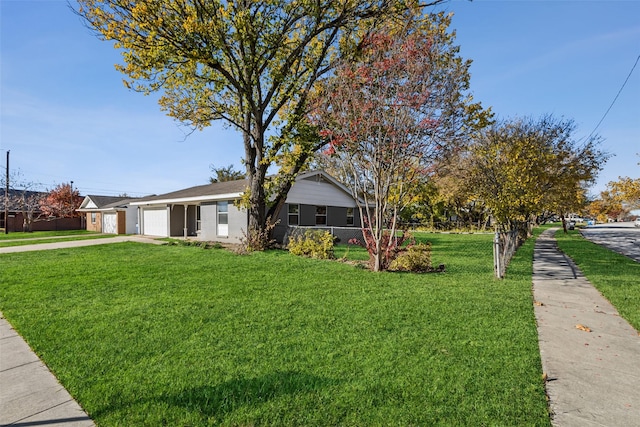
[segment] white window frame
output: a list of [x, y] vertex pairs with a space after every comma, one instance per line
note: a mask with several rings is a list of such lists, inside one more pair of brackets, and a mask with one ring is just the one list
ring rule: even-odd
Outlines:
[[228, 222], [228, 211], [229, 201], [223, 201], [222, 202], [218, 202], [217, 207], [217, 235], [221, 237], [228, 237], [229, 233]]
[[97, 213], [95, 212], [91, 212], [90, 214], [91, 224], [96, 224], [97, 220]]

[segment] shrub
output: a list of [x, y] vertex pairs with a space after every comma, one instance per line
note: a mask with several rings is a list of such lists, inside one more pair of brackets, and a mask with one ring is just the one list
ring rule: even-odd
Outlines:
[[389, 270], [394, 271], [425, 272], [433, 271], [431, 260], [431, 242], [421, 243], [408, 246], [405, 250], [400, 253], [389, 265]]
[[[405, 252], [408, 248], [404, 245], [407, 241], [410, 246], [416, 243], [412, 234], [404, 230], [399, 230], [392, 234], [389, 230], [383, 230], [380, 242], [381, 258], [380, 270], [388, 270], [393, 262], [400, 254]], [[371, 228], [365, 227], [362, 229], [364, 241], [354, 238], [350, 239], [349, 243], [361, 246], [367, 249], [369, 256], [369, 262], [371, 270], [376, 270], [375, 265], [377, 261], [376, 252], [376, 239], [373, 234]]]
[[272, 222], [270, 217], [267, 218], [265, 228], [262, 230], [256, 230], [252, 233], [246, 232], [242, 229], [243, 236], [240, 240], [242, 245], [242, 252], [250, 252], [263, 251], [272, 247], [276, 241], [271, 237], [273, 229], [280, 221]]
[[310, 229], [305, 231], [304, 235], [290, 237], [288, 246], [287, 247], [290, 252], [295, 255], [321, 259], [334, 259], [334, 237], [329, 231], [313, 230]]
[[165, 245], [170, 246], [197, 247], [204, 249], [211, 249], [213, 248], [218, 249], [222, 248], [222, 244], [215, 242], [202, 241], [173, 239], [166, 242]]

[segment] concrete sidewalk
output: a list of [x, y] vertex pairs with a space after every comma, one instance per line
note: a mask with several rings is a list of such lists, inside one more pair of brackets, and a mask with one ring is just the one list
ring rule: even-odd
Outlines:
[[85, 427], [94, 426], [93, 422], [24, 341], [4, 318], [0, 312], [0, 426], [17, 426], [62, 425], [72, 427]]
[[547, 388], [553, 425], [565, 427], [612, 426], [640, 426], [640, 337], [637, 331], [621, 318], [616, 310], [583, 276], [571, 260], [560, 252], [553, 237], [555, 229], [548, 229], [536, 241], [534, 257], [533, 293], [536, 303], [535, 308], [543, 370], [547, 377]]
[[130, 235], [126, 236], [116, 236], [108, 238], [104, 238], [81, 240], [75, 240], [56, 242], [4, 247], [0, 248], [0, 254], [7, 253], [12, 253], [33, 251], [46, 250], [69, 248], [108, 244], [126, 242], [130, 241], [142, 243], [147, 243], [160, 245], [166, 243], [152, 238], [138, 235]]

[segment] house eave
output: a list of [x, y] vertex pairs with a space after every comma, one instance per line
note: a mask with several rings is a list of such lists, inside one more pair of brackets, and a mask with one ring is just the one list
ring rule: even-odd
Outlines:
[[242, 193], [237, 192], [233, 193], [230, 193], [214, 195], [199, 196], [179, 198], [171, 198], [154, 200], [135, 202], [129, 203], [133, 206], [147, 206], [158, 205], [181, 204], [187, 204], [191, 203], [194, 204], [211, 201], [234, 200], [241, 197]]
[[126, 211], [126, 207], [113, 207], [109, 208], [82, 208], [76, 209], [76, 212], [86, 213], [89, 212], [99, 212], [120, 211]]

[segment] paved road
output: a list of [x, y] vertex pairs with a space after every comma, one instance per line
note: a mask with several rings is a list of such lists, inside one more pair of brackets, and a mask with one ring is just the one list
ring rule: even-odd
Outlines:
[[621, 223], [599, 224], [595, 226], [588, 227], [581, 230], [582, 235], [587, 239], [640, 262], [640, 227], [634, 227], [632, 222], [623, 222]]

